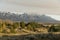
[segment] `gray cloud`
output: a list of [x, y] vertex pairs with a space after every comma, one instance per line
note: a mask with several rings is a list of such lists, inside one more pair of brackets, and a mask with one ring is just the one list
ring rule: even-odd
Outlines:
[[45, 14], [59, 14], [60, 16], [60, 0], [2, 0], [0, 4], [0, 10], [4, 11], [17, 12], [23, 12], [32, 13]]

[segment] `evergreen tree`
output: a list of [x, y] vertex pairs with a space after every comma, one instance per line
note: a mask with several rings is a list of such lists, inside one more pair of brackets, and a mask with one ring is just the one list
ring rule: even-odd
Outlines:
[[25, 28], [25, 23], [24, 22], [20, 22], [20, 24], [21, 28]]

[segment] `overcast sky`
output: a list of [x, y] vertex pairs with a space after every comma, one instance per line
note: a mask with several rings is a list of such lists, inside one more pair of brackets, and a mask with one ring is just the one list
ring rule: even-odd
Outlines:
[[[4, 11], [11, 12], [23, 13], [24, 12], [29, 13], [42, 14], [47, 14], [51, 16], [51, 18], [53, 14], [54, 15], [56, 16], [53, 16], [53, 18], [60, 20], [60, 0], [0, 0], [0, 11]], [[59, 15], [59, 16], [58, 17], [58, 15]]]

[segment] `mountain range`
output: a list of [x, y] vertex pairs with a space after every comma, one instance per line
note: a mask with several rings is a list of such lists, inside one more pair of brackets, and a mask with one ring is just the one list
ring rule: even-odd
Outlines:
[[31, 22], [31, 21], [38, 22], [54, 22], [54, 23], [58, 22], [58, 21], [54, 19], [49, 16], [43, 15], [34, 15], [36, 14], [33, 15], [25, 13], [23, 14], [18, 14], [7, 12], [0, 12], [0, 19], [6, 20], [7, 19], [14, 21], [20, 21]]

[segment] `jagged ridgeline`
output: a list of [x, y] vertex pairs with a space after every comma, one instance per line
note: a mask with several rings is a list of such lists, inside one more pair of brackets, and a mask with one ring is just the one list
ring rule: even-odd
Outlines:
[[58, 21], [48, 16], [44, 15], [38, 15], [32, 14], [34, 15], [30, 14], [32, 15], [26, 13], [20, 14], [7, 12], [0, 12], [0, 19], [6, 20], [7, 19], [14, 21], [18, 21], [31, 22], [31, 21], [38, 22], [49, 22], [47, 23], [51, 22], [55, 23], [58, 22]]

